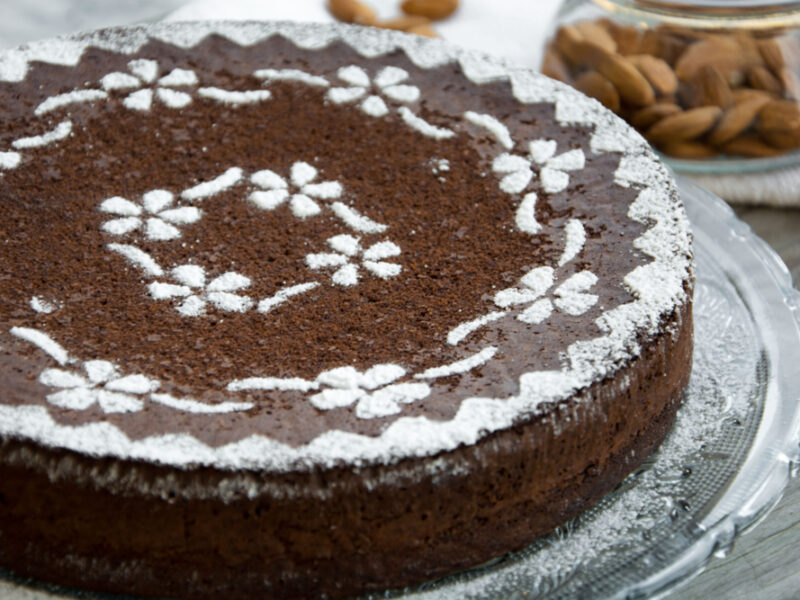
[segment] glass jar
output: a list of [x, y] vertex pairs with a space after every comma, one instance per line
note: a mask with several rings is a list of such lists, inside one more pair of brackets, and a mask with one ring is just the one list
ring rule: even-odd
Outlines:
[[542, 71], [597, 99], [640, 131], [677, 171], [700, 174], [734, 174], [790, 168], [800, 169], [800, 2], [781, 0], [568, 0], [561, 6], [543, 55]]

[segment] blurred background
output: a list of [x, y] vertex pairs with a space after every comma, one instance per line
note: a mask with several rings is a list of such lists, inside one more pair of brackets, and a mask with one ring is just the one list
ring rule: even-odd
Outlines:
[[0, 48], [8, 48], [33, 40], [76, 31], [143, 21], [157, 20], [184, 4], [186, 0], [2, 0], [0, 27]]

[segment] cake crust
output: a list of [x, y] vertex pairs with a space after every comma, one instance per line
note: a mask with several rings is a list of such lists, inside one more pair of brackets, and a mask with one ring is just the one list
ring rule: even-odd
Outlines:
[[[216, 24], [115, 30], [19, 51], [0, 64], [0, 100], [13, 97], [0, 162], [8, 203], [6, 261], [19, 266], [1, 285], [4, 390], [0, 405], [0, 563], [20, 573], [65, 585], [129, 594], [186, 597], [342, 597], [426, 581], [517, 549], [588, 507], [636, 467], [666, 434], [688, 379], [691, 356], [691, 246], [685, 216], [670, 178], [640, 138], [595, 104], [553, 81], [433, 42], [359, 28]], [[87, 159], [64, 162], [71, 151]], [[53, 240], [63, 241], [54, 261]]]

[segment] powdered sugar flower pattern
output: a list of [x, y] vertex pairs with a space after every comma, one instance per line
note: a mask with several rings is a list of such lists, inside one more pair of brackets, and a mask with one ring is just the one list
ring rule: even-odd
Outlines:
[[544, 190], [549, 193], [557, 193], [566, 189], [569, 183], [569, 171], [584, 169], [585, 163], [585, 155], [581, 149], [573, 149], [556, 156], [557, 144], [556, 140], [534, 140], [529, 143], [529, 154], [525, 156], [504, 153], [495, 158], [492, 165], [493, 171], [502, 176], [500, 188], [507, 193], [512, 194], [521, 193], [528, 185], [535, 176], [531, 167], [534, 164], [541, 166], [539, 176]]
[[318, 174], [318, 170], [307, 162], [297, 161], [291, 167], [289, 181], [270, 170], [262, 170], [253, 174], [250, 179], [253, 183], [263, 189], [252, 192], [249, 197], [250, 201], [260, 208], [267, 210], [273, 210], [287, 201], [293, 214], [299, 218], [313, 217], [321, 212], [319, 204], [312, 199], [327, 200], [339, 198], [342, 193], [342, 186], [336, 181], [326, 181], [313, 183]]
[[552, 293], [553, 299], [543, 297], [554, 284], [554, 268], [545, 266], [534, 268], [521, 278], [519, 286], [505, 289], [494, 295], [494, 303], [502, 309], [523, 304], [530, 305], [516, 317], [520, 321], [533, 324], [538, 324], [549, 318], [555, 307], [565, 313], [576, 316], [584, 313], [597, 303], [598, 296], [587, 292], [598, 280], [594, 274], [585, 270], [574, 274], [556, 288]]
[[170, 108], [183, 108], [192, 102], [191, 94], [173, 88], [177, 88], [198, 85], [198, 79], [194, 71], [177, 68], [164, 76], [158, 79], [159, 69], [157, 61], [145, 59], [136, 59], [127, 63], [130, 73], [116, 72], [105, 75], [100, 82], [105, 91], [120, 90], [134, 90], [123, 101], [123, 105], [132, 110], [145, 111], [150, 110], [154, 97]]
[[183, 299], [176, 308], [181, 315], [193, 317], [205, 314], [209, 302], [219, 310], [229, 312], [245, 312], [253, 306], [254, 302], [250, 297], [233, 293], [250, 286], [251, 282], [249, 278], [234, 272], [227, 272], [208, 282], [204, 268], [196, 265], [182, 265], [172, 269], [171, 275], [179, 284], [153, 282], [148, 285], [149, 294], [156, 300]]
[[360, 100], [359, 107], [364, 113], [374, 117], [382, 117], [390, 112], [382, 96], [401, 103], [412, 103], [419, 99], [420, 91], [418, 87], [401, 83], [409, 79], [409, 73], [403, 69], [391, 66], [384, 67], [371, 81], [366, 71], [360, 67], [353, 65], [339, 68], [336, 75], [350, 87], [334, 87], [328, 90], [326, 98], [332, 102], [338, 104], [354, 102]]
[[360, 238], [345, 234], [330, 237], [326, 242], [335, 252], [327, 253], [314, 253], [307, 255], [305, 259], [308, 267], [314, 270], [330, 268], [337, 268], [332, 277], [332, 282], [342, 286], [352, 286], [358, 283], [360, 265], [376, 276], [385, 279], [395, 277], [400, 273], [402, 268], [399, 264], [386, 262], [385, 259], [401, 255], [401, 249], [395, 244], [388, 240], [375, 243], [367, 249], [361, 249]]
[[99, 210], [106, 213], [117, 215], [117, 218], [105, 222], [101, 228], [105, 232], [114, 235], [124, 235], [143, 227], [145, 236], [149, 239], [159, 241], [175, 239], [181, 237], [181, 233], [177, 226], [191, 224], [197, 222], [202, 216], [200, 209], [192, 206], [173, 207], [174, 195], [166, 190], [153, 190], [142, 195], [141, 206], [121, 197], [113, 197], [106, 200], [100, 205]]
[[85, 410], [96, 404], [106, 413], [123, 413], [141, 411], [144, 405], [142, 400], [138, 397], [158, 390], [159, 383], [140, 374], [120, 376], [116, 367], [108, 361], [95, 360], [83, 363], [83, 373], [54, 368], [43, 371], [39, 377], [39, 382], [46, 386], [62, 389], [46, 396], [48, 402], [57, 407], [74, 410]]
[[308, 398], [312, 405], [321, 410], [328, 410], [349, 406], [357, 402], [355, 411], [358, 418], [367, 419], [389, 416], [401, 412], [401, 405], [425, 398], [431, 393], [430, 387], [424, 383], [394, 383], [407, 374], [403, 367], [393, 364], [380, 364], [362, 372], [350, 366], [337, 368], [321, 373], [314, 381], [324, 389]]

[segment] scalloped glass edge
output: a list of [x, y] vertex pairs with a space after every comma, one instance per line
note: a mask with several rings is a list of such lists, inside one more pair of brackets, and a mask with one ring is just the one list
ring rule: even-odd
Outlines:
[[[610, 598], [616, 599], [646, 596], [663, 598], [691, 578], [699, 574], [714, 557], [725, 557], [732, 549], [736, 537], [762, 520], [778, 502], [791, 478], [797, 476], [800, 465], [800, 379], [793, 381], [789, 366], [800, 363], [800, 291], [793, 288], [790, 272], [776, 252], [744, 223], [724, 201], [684, 177], [676, 176], [682, 197], [692, 197], [698, 201], [686, 202], [690, 220], [694, 222], [699, 212], [708, 214], [704, 222], [715, 236], [715, 241], [735, 251], [741, 263], [736, 270], [752, 279], [741, 291], [745, 300], [754, 295], [766, 296], [767, 303], [785, 307], [784, 314], [761, 315], [763, 319], [775, 320], [779, 318], [794, 326], [767, 332], [765, 339], [778, 363], [769, 376], [768, 397], [761, 424], [743, 465], [720, 499], [698, 525], [705, 532], [676, 560], [641, 582], [620, 590]], [[750, 303], [751, 308], [760, 308], [757, 303]]]

